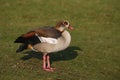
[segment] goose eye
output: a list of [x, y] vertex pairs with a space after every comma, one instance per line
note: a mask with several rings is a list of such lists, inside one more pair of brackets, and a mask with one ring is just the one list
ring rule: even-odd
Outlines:
[[64, 22], [64, 25], [68, 25], [68, 22]]

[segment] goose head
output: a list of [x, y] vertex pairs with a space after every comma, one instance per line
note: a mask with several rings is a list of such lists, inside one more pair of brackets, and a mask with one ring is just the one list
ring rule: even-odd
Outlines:
[[65, 20], [61, 21], [57, 23], [55, 28], [61, 32], [63, 32], [65, 29], [66, 28], [70, 30], [73, 30], [73, 28], [70, 24], [69, 21]]

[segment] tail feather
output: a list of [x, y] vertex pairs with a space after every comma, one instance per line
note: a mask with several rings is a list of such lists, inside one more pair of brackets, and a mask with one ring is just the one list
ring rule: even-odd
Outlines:
[[30, 37], [29, 35], [25, 36], [22, 35], [18, 37], [14, 42], [15, 43], [22, 43], [22, 45], [20, 45], [18, 49], [17, 48], [16, 53], [20, 52], [26, 49], [27, 49], [29, 44], [34, 45], [38, 43], [42, 43], [41, 42], [38, 38], [37, 36], [32, 36]]
[[21, 52], [26, 49], [27, 49], [28, 45], [29, 44], [24, 44], [20, 45], [18, 49], [17, 48], [16, 53]]
[[26, 43], [26, 39], [23, 37], [21, 36], [17, 38], [14, 42], [15, 43]]
[[16, 53], [21, 52], [26, 49], [27, 49], [28, 46], [27, 39], [21, 36], [17, 38], [14, 42], [15, 43], [22, 43], [16, 51]]

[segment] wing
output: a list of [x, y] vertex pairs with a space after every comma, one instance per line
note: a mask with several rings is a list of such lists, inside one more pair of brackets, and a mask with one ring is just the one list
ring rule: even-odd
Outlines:
[[27, 33], [20, 36], [13, 42], [18, 43], [33, 44], [31, 45], [33, 45], [37, 43], [40, 43], [40, 41], [36, 35], [35, 37], [35, 32], [33, 31], [31, 31]]
[[[61, 36], [61, 32], [56, 29], [53, 27], [43, 27], [45, 28], [41, 28], [34, 30], [33, 30], [25, 34], [24, 34], [17, 38], [14, 42], [16, 43], [20, 43], [33, 44], [33, 45], [37, 43], [40, 43], [43, 38], [45, 42], [46, 41], [48, 41], [52, 42], [50, 40], [53, 40], [59, 38]], [[36, 35], [37, 33], [37, 37]], [[40, 39], [41, 37], [41, 41]], [[47, 40], [48, 38], [49, 40]], [[52, 39], [52, 38], [53, 38], [54, 39]]]
[[37, 35], [41, 37], [52, 38], [59, 38], [61, 36], [61, 32], [56, 29], [53, 27], [44, 27], [42, 28], [38, 28], [40, 29], [33, 30], [23, 35], [22, 36], [26, 38], [28, 38], [36, 35], [35, 34], [35, 33], [39, 34]]
[[38, 36], [49, 38], [59, 38], [61, 36], [61, 32], [56, 29], [53, 27], [42, 27], [44, 28], [40, 28], [34, 31], [38, 34]]

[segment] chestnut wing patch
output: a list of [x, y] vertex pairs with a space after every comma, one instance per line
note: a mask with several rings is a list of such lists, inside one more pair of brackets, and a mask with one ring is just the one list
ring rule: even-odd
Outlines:
[[[49, 43], [55, 43], [53, 44], [57, 43], [57, 38], [59, 38], [60, 37], [62, 33], [53, 27], [43, 27], [45, 28], [40, 28], [29, 32], [18, 37], [14, 42], [17, 43], [33, 44], [33, 45], [38, 43], [45, 42], [45, 41]], [[37, 33], [37, 37], [36, 35]]]

